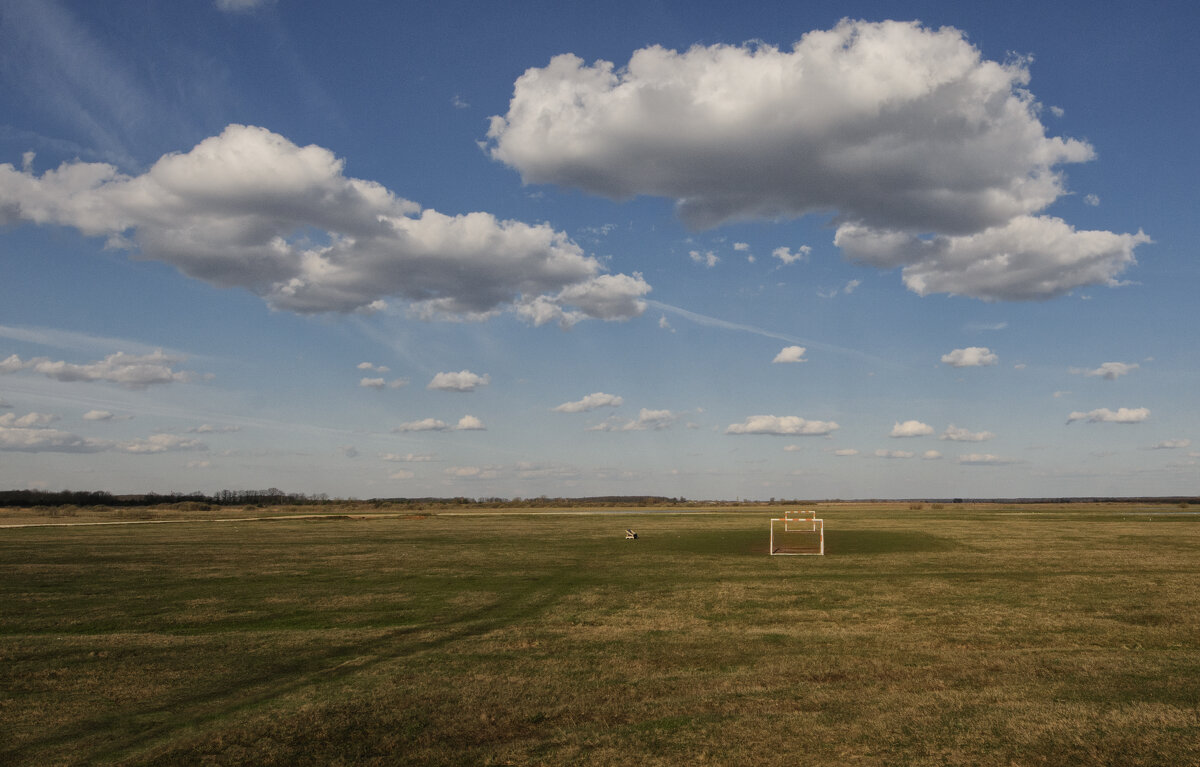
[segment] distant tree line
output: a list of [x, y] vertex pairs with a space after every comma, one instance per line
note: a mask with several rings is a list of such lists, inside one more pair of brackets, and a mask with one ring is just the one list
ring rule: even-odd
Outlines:
[[326, 494], [289, 493], [273, 487], [263, 490], [222, 490], [209, 495], [199, 492], [183, 493], [177, 492], [116, 495], [106, 491], [0, 490], [0, 507], [60, 507], [65, 506], [127, 508], [189, 503], [213, 506], [250, 506], [259, 507], [295, 505], [352, 504], [374, 506], [403, 506], [414, 509], [472, 506], [486, 508], [551, 508], [612, 507], [696, 507], [708, 505], [741, 506], [816, 505], [820, 503], [864, 502], [869, 503], [996, 503], [1019, 504], [1076, 503], [1115, 503], [1200, 504], [1200, 496], [1124, 497], [994, 498], [912, 499], [860, 499], [790, 500], [773, 498], [768, 501], [701, 501], [650, 495], [567, 497], [540, 496], [535, 498], [467, 497], [374, 498], [365, 500], [333, 498]]
[[16, 507], [65, 506], [93, 507], [100, 506], [123, 508], [155, 506], [188, 502], [222, 506], [243, 506], [310, 505], [331, 502], [327, 494], [288, 493], [276, 488], [271, 488], [264, 490], [223, 490], [208, 496], [200, 492], [184, 493], [177, 492], [116, 495], [106, 491], [78, 491], [12, 490], [0, 491], [0, 506]]

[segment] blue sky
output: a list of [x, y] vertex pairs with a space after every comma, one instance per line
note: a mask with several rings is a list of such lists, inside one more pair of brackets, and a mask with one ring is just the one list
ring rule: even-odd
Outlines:
[[1200, 491], [1200, 364], [1194, 322], [1199, 101], [1192, 94], [1200, 13], [1191, 3], [712, 3], [636, 2], [565, 8], [559, 3], [428, 5], [229, 0], [183, 3], [0, 1], [0, 487], [158, 492], [258, 488], [358, 497], [646, 494], [721, 499], [1194, 494]]

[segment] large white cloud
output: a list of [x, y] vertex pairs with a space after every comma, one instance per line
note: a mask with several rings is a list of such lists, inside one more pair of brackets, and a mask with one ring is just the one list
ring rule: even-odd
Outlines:
[[755, 415], [747, 418], [743, 423], [728, 425], [725, 434], [762, 434], [796, 436], [826, 436], [840, 427], [836, 422], [829, 421], [809, 420], [796, 416]]
[[971, 234], [922, 237], [916, 234], [849, 223], [839, 226], [834, 241], [849, 258], [883, 268], [902, 266], [902, 278], [907, 288], [921, 295], [945, 293], [989, 300], [1026, 300], [1051, 298], [1087, 284], [1118, 285], [1117, 276], [1135, 261], [1135, 247], [1152, 241], [1145, 233], [1119, 234], [1106, 231], [1079, 231], [1059, 218], [1047, 216], [1018, 216], [1004, 223]]
[[605, 275], [599, 262], [550, 225], [503, 221], [483, 212], [449, 216], [402, 199], [378, 183], [345, 176], [342, 160], [318, 145], [301, 147], [263, 128], [232, 124], [186, 153], [164, 155], [144, 174], [131, 178], [108, 164], [72, 162], [38, 176], [29, 170], [0, 164], [0, 224], [22, 221], [70, 226], [151, 259], [170, 263], [186, 274], [218, 286], [245, 288], [263, 297], [272, 307], [304, 313], [376, 309], [384, 299], [398, 297], [426, 317], [485, 317], [499, 310], [539, 300], [579, 318], [625, 319], [640, 314], [645, 305], [639, 298], [651, 289], [640, 276]]
[[832, 214], [839, 225], [838, 242], [855, 259], [883, 266], [905, 266], [904, 282], [917, 293], [947, 292], [987, 299], [1046, 298], [1085, 284], [1108, 283], [1133, 260], [1132, 249], [1149, 238], [1105, 232], [1076, 232], [1057, 220], [1035, 216], [1066, 192], [1060, 165], [1092, 160], [1095, 151], [1084, 141], [1047, 135], [1039, 104], [1029, 90], [1029, 58], [989, 61], [954, 28], [929, 29], [916, 22], [844, 20], [832, 29], [808, 32], [788, 50], [764, 44], [695, 46], [683, 52], [652, 46], [635, 51], [623, 68], [602, 60], [589, 65], [571, 53], [554, 57], [546, 67], [528, 69], [516, 82], [507, 114], [492, 117], [486, 144], [492, 157], [518, 170], [525, 182], [560, 184], [621, 200], [643, 194], [674, 198], [683, 221], [700, 229], [739, 219]]

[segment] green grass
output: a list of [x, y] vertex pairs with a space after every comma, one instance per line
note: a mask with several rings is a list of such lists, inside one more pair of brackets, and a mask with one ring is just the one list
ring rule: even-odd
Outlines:
[[[16, 529], [0, 530], [0, 764], [422, 764], [1154, 765], [1200, 763], [1200, 516], [1124, 517], [1116, 506], [908, 510], [846, 505], [821, 508], [827, 526], [825, 557], [767, 557], [767, 510], [691, 515], [489, 515]], [[639, 530], [639, 541], [623, 540], [626, 526]]]

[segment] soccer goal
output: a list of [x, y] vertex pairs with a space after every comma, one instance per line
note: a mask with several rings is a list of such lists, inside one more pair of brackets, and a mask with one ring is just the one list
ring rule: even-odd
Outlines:
[[783, 517], [770, 519], [770, 539], [769, 550], [771, 555], [824, 555], [824, 532], [823, 519], [815, 518], [815, 510], [800, 511], [786, 512]]

